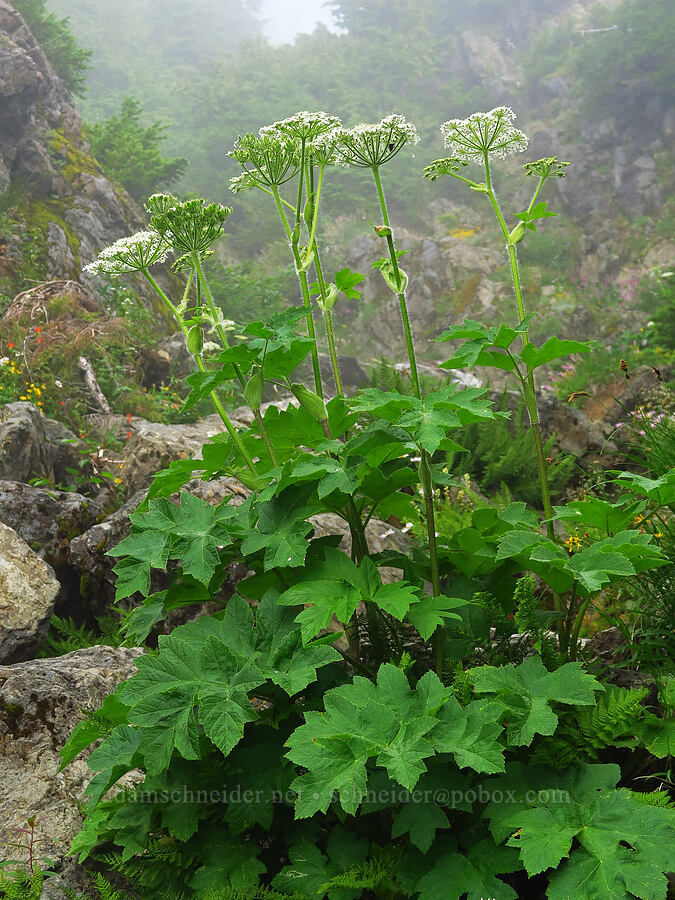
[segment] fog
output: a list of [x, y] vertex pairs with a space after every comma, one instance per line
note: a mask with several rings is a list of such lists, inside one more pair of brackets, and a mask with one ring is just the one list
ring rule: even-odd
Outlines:
[[329, 27], [333, 27], [333, 20], [330, 10], [325, 7], [324, 0], [263, 0], [260, 9], [260, 17], [264, 22], [264, 33], [272, 43], [282, 43], [292, 41], [297, 33], [313, 31], [317, 23], [321, 23]]

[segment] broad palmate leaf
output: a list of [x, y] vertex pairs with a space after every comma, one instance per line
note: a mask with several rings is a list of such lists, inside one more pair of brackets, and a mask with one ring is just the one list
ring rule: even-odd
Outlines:
[[93, 767], [109, 768], [105, 749], [108, 742], [134, 739], [133, 753], [151, 775], [167, 767], [175, 750], [186, 759], [198, 759], [202, 753], [200, 743], [201, 731], [226, 757], [243, 736], [244, 724], [256, 718], [248, 693], [268, 680], [276, 684], [291, 696], [316, 680], [317, 669], [339, 659], [337, 652], [327, 645], [305, 646], [291, 611], [276, 607], [274, 594], [264, 598], [257, 610], [257, 618], [242, 596], [234, 595], [222, 615], [202, 618], [175, 629], [171, 635], [159, 637], [159, 654], [142, 656], [136, 662], [138, 673], [130, 678], [120, 690], [119, 696], [127, 711], [128, 725], [121, 725], [92, 757]]
[[500, 713], [499, 705], [479, 702], [462, 710], [449, 689], [445, 688], [434, 673], [428, 672], [412, 690], [405, 674], [393, 665], [385, 664], [379, 669], [377, 685], [363, 677], [355, 677], [353, 683], [328, 691], [324, 696], [325, 713], [306, 711], [304, 725], [295, 730], [287, 742], [289, 759], [309, 771], [296, 779], [291, 787], [297, 792], [296, 817], [308, 817], [319, 810], [326, 811], [336, 791], [346, 812], [355, 813], [365, 795], [367, 779], [366, 762], [374, 757], [394, 781], [412, 791], [426, 768], [424, 760], [438, 753], [453, 752], [459, 764], [491, 772], [503, 770], [503, 759], [495, 739], [502, 729], [495, 723]]
[[605, 689], [591, 676], [582, 671], [582, 664], [577, 662], [565, 664], [553, 672], [547, 672], [539, 656], [533, 656], [517, 667], [512, 664], [499, 667], [483, 666], [469, 671], [476, 692], [494, 695], [495, 699], [504, 705], [508, 743], [517, 746], [530, 746], [535, 734], [553, 735], [559, 720], [550, 704], [554, 702], [580, 706], [590, 706], [595, 704], [595, 692]]
[[667, 873], [672, 864], [672, 837], [675, 826], [675, 810], [651, 806], [637, 801], [627, 789], [616, 790], [614, 786], [622, 774], [616, 765], [589, 765], [559, 773], [515, 763], [507, 774], [494, 782], [495, 791], [509, 791], [510, 803], [490, 803], [485, 813], [496, 841], [508, 837], [507, 845], [519, 848], [522, 860], [530, 876], [552, 869], [547, 897], [552, 900], [586, 897], [626, 900], [634, 896], [646, 900], [662, 900], [667, 894]]

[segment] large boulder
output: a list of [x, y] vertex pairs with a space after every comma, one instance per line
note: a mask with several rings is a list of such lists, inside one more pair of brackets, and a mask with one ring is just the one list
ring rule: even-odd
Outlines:
[[[165, 468], [174, 460], [199, 457], [203, 445], [212, 437], [223, 432], [224, 426], [219, 416], [212, 415], [191, 425], [169, 425], [134, 419], [132, 423], [132, 433], [125, 447], [122, 472], [122, 479], [128, 495], [148, 486], [155, 473]], [[233, 423], [238, 429], [249, 423], [233, 418]]]
[[73, 433], [60, 423], [46, 418], [33, 403], [19, 401], [0, 406], [0, 479], [27, 483], [32, 477], [43, 477], [54, 483], [73, 484], [73, 475], [67, 469], [77, 469], [81, 456], [79, 450], [81, 443]]
[[45, 638], [49, 622], [60, 586], [55, 577], [53, 569], [31, 550], [27, 543], [10, 528], [0, 522], [0, 664], [27, 659], [36, 654]]
[[[67, 858], [71, 841], [81, 827], [82, 819], [79, 806], [91, 774], [86, 763], [87, 751], [82, 754], [61, 773], [56, 774], [60, 763], [59, 752], [77, 723], [100, 706], [106, 696], [135, 672], [134, 662], [142, 650], [97, 646], [76, 651], [54, 659], [34, 660], [0, 668], [0, 833], [0, 846], [5, 842], [20, 842], [23, 836], [15, 830], [24, 827], [29, 817], [36, 816], [36, 856], [53, 859], [55, 868], [65, 875], [76, 868], [73, 860]], [[28, 853], [14, 846], [10, 854], [12, 858], [25, 861]], [[64, 879], [72, 886], [80, 886], [77, 875]]]
[[[134, 493], [124, 505], [101, 521], [70, 541], [68, 548], [68, 562], [78, 574], [81, 600], [94, 615], [103, 615], [114, 601], [116, 576], [112, 571], [118, 560], [105, 554], [129, 534], [131, 526], [129, 517], [145, 497], [145, 489]], [[222, 477], [208, 482], [193, 480], [182, 488], [215, 506], [229, 496], [234, 504], [242, 503], [248, 494], [247, 489], [233, 478]], [[167, 577], [164, 573], [158, 572], [153, 575], [152, 590], [161, 590], [167, 587]]]
[[14, 481], [0, 481], [0, 521], [11, 528], [41, 557], [55, 569], [61, 568], [67, 561], [67, 550], [70, 540], [87, 530], [96, 517], [97, 511], [85, 497], [78, 493], [49, 490]]

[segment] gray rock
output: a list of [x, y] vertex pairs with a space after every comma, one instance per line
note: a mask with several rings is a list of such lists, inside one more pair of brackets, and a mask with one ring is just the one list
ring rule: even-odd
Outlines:
[[[70, 541], [68, 548], [68, 562], [79, 575], [80, 598], [95, 615], [105, 614], [114, 600], [116, 575], [112, 571], [118, 560], [105, 554], [129, 534], [131, 526], [129, 516], [145, 498], [146, 491], [142, 489], [134, 493], [126, 503], [113, 513]], [[194, 480], [185, 485], [183, 489], [213, 505], [221, 502], [227, 497], [232, 498], [231, 503], [240, 504], [250, 493], [237, 481], [227, 476], [207, 482]], [[156, 572], [153, 576], [152, 591], [166, 589], [168, 582], [166, 573]], [[177, 500], [177, 493], [172, 499]]]
[[66, 470], [78, 467], [80, 442], [73, 433], [60, 423], [46, 418], [34, 404], [27, 402], [13, 402], [0, 407], [0, 479], [25, 482], [34, 477], [42, 477], [54, 482], [69, 484], [74, 483], [73, 475]]
[[55, 577], [53, 569], [31, 550], [27, 543], [11, 528], [0, 522], [0, 664], [26, 659], [38, 652], [46, 636], [49, 622], [60, 586]]
[[[88, 713], [98, 708], [106, 696], [135, 672], [134, 660], [141, 654], [142, 650], [97, 646], [76, 651], [55, 659], [34, 660], [0, 668], [0, 842], [17, 840], [15, 829], [25, 826], [29, 816], [36, 816], [36, 855], [50, 857], [70, 887], [81, 886], [76, 865], [68, 855], [70, 843], [83, 824], [79, 806], [91, 774], [86, 764], [87, 750], [61, 773], [56, 774], [60, 763], [59, 752], [78, 722]], [[12, 847], [11, 857], [25, 861], [27, 853]]]
[[[212, 415], [192, 425], [169, 425], [148, 422], [144, 420], [134, 420], [132, 424], [132, 435], [126, 445], [123, 461], [122, 479], [128, 493], [132, 493], [148, 485], [155, 473], [169, 465], [174, 460], [199, 457], [203, 445], [212, 437], [223, 432], [224, 426], [219, 416]], [[240, 427], [242, 423], [234, 418], [233, 423], [236, 427]]]
[[73, 492], [65, 492], [33, 487], [20, 482], [0, 481], [0, 522], [13, 529], [31, 548], [38, 555], [54, 568], [60, 567], [66, 563], [68, 545], [71, 539], [85, 531], [93, 524], [97, 511], [83, 495]]

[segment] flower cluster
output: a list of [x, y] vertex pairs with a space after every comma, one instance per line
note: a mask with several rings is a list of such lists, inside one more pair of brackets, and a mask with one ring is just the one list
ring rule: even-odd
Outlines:
[[141, 231], [131, 236], [122, 238], [100, 252], [99, 256], [94, 261], [83, 267], [83, 271], [96, 275], [118, 275], [145, 270], [154, 265], [165, 261], [171, 246], [164, 236], [152, 231]]
[[432, 182], [444, 175], [455, 175], [468, 165], [468, 161], [454, 157], [448, 157], [435, 160], [423, 169], [423, 176]]
[[415, 125], [407, 121], [403, 115], [393, 114], [384, 118], [378, 123], [369, 124], [361, 123], [350, 129], [339, 128], [327, 133], [321, 142], [335, 147], [338, 162], [342, 165], [369, 168], [379, 167], [396, 156], [405, 145], [418, 143], [419, 138]]
[[[223, 224], [233, 210], [216, 203], [206, 204], [202, 197], [183, 202], [179, 202], [151, 215], [151, 227], [178, 252], [192, 254], [203, 254], [223, 233]], [[154, 199], [158, 196], [154, 194], [149, 203], [159, 207], [161, 201]]]
[[260, 128], [259, 133], [261, 137], [268, 136], [279, 138], [292, 138], [301, 141], [313, 141], [323, 134], [341, 126], [341, 121], [338, 117], [330, 115], [322, 111], [313, 112], [301, 111], [290, 117]]
[[490, 111], [474, 113], [466, 119], [452, 119], [440, 125], [445, 146], [456, 160], [468, 163], [475, 162], [482, 162], [487, 158], [503, 158], [512, 153], [525, 151], [528, 144], [528, 137], [513, 125], [515, 114], [509, 107], [496, 107]]
[[559, 161], [557, 156], [545, 157], [535, 161], [526, 163], [523, 167], [527, 176], [535, 175], [543, 179], [550, 177], [557, 177], [561, 178], [566, 176], [565, 168], [570, 165], [569, 161]]
[[299, 158], [297, 140], [264, 133], [259, 136], [250, 133], [238, 138], [229, 156], [239, 162], [244, 169], [244, 173], [231, 181], [230, 186], [234, 192], [258, 186], [266, 188], [277, 187], [292, 179], [299, 170]]

